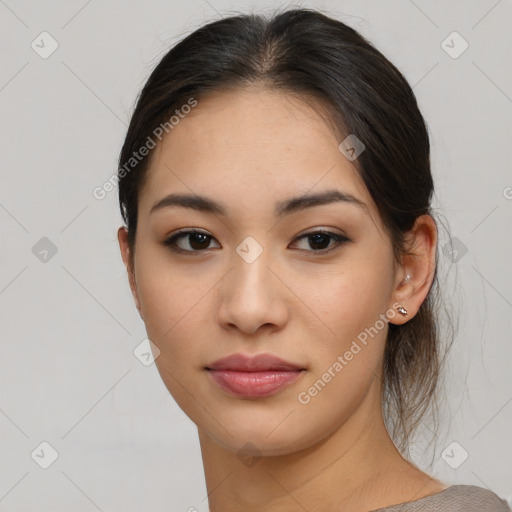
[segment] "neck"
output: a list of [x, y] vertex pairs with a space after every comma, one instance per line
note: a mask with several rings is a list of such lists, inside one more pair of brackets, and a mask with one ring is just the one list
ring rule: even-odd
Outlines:
[[[203, 429], [198, 429], [210, 507], [210, 512], [233, 512], [243, 510], [249, 512], [291, 512], [307, 510], [322, 512], [339, 510], [364, 511], [417, 498], [418, 490], [424, 487], [431, 479], [402, 457], [389, 437], [382, 416], [380, 405], [380, 394], [376, 391], [369, 393], [365, 400], [349, 419], [326, 437], [305, 449], [282, 455], [245, 457], [218, 444]], [[411, 482], [413, 478], [417, 485], [415, 492], [411, 492]]]

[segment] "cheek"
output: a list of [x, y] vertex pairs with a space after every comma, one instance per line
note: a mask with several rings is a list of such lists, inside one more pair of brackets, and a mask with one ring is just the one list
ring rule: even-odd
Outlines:
[[156, 248], [146, 247], [142, 248], [142, 243], [136, 269], [137, 289], [147, 322], [161, 335], [175, 330], [186, 317], [188, 322], [193, 317], [194, 309], [201, 306], [201, 301], [208, 289], [208, 275], [202, 276], [200, 279], [184, 266], [173, 264], [160, 247]]
[[145, 323], [148, 336], [157, 346], [160, 350], [160, 355], [157, 359], [157, 366], [165, 367], [169, 372], [178, 374], [182, 369], [195, 367], [199, 368], [204, 361], [204, 348], [199, 345], [198, 340], [207, 339], [204, 332], [210, 313], [209, 296], [208, 292], [214, 285], [216, 281], [210, 278], [198, 279], [191, 276], [179, 269], [174, 269], [167, 265], [152, 264], [146, 260], [146, 264], [141, 257], [141, 264], [137, 276], [137, 287], [144, 314]]
[[390, 296], [389, 273], [374, 263], [366, 265], [364, 261], [360, 261], [335, 272], [329, 271], [329, 274], [323, 277], [321, 282], [311, 283], [308, 290], [304, 290], [304, 294], [308, 299], [308, 304], [312, 304], [318, 315], [332, 331], [331, 335], [344, 338], [355, 336], [362, 330], [375, 322], [387, 310]]
[[[310, 335], [311, 343], [316, 349], [311, 353], [312, 369], [312, 381], [317, 380], [330, 369], [336, 376], [328, 392], [323, 395], [325, 400], [331, 392], [336, 394], [339, 389], [352, 389], [365, 386], [374, 375], [379, 373], [388, 329], [387, 318], [391, 288], [389, 274], [391, 265], [384, 255], [379, 265], [363, 256], [345, 264], [336, 271], [331, 271], [313, 286], [313, 280], [303, 293], [308, 299], [308, 305], [312, 305], [319, 320]], [[332, 368], [339, 356], [342, 356], [346, 362], [342, 362], [343, 370], [337, 372]], [[325, 380], [330, 379], [327, 374]]]
[[299, 390], [301, 394], [297, 397], [299, 409], [312, 424], [321, 422], [326, 429], [335, 427], [349, 418], [363, 400], [370, 388], [374, 389], [380, 378], [383, 355], [388, 326], [381, 316], [386, 314], [387, 287], [384, 282], [379, 282], [379, 272], [352, 271], [329, 280], [329, 293], [316, 292], [318, 315], [330, 329], [322, 329], [323, 335], [318, 337], [318, 328], [312, 329], [310, 333], [311, 346], [309, 350], [311, 366], [309, 376]]
[[150, 339], [158, 343], [160, 349], [172, 351], [174, 356], [180, 356], [183, 352], [183, 358], [197, 343], [198, 339], [204, 338], [201, 334], [204, 327], [207, 315], [205, 308], [208, 302], [204, 300], [205, 290], [190, 283], [186, 287], [178, 280], [161, 280], [154, 283], [147, 283], [147, 287], [142, 291], [146, 325]]
[[205, 363], [205, 347], [199, 340], [208, 340], [205, 331], [208, 303], [208, 291], [213, 284], [208, 287], [208, 282], [194, 280], [181, 272], [167, 268], [159, 269], [155, 266], [146, 266], [147, 270], [141, 272], [138, 277], [139, 294], [143, 307], [148, 338], [159, 348], [160, 352], [155, 361], [156, 366], [164, 384], [177, 403], [192, 419], [196, 419], [197, 410], [194, 404], [197, 399], [191, 399], [191, 392], [197, 388], [197, 380]]

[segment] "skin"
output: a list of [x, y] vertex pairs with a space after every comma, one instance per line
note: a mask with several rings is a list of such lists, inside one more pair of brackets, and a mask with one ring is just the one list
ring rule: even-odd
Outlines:
[[[421, 498], [447, 488], [402, 457], [386, 431], [380, 404], [380, 379], [387, 323], [362, 349], [308, 404], [299, 403], [298, 394], [309, 389], [349, 348], [358, 335], [399, 303], [408, 309], [408, 317], [396, 313], [389, 321], [399, 325], [413, 317], [426, 297], [433, 279], [437, 233], [432, 217], [420, 216], [407, 238], [414, 253], [394, 266], [391, 244], [374, 203], [350, 160], [339, 150], [340, 136], [312, 100], [306, 103], [295, 97], [256, 86], [242, 90], [215, 93], [202, 100], [152, 152], [148, 178], [140, 193], [135, 254], [131, 255], [124, 226], [117, 233], [136, 306], [144, 318], [148, 336], [161, 352], [155, 362], [165, 385], [181, 408], [197, 426], [211, 511], [365, 511]], [[255, 399], [233, 397], [213, 382], [205, 367], [217, 359], [238, 352], [246, 354], [270, 353], [306, 368], [297, 381], [271, 397]], [[333, 189], [351, 193], [367, 207], [341, 202], [314, 206], [277, 219], [274, 214], [275, 203], [288, 198]], [[168, 193], [196, 193], [226, 205], [227, 216], [176, 206], [150, 212], [151, 207]], [[176, 243], [187, 252], [176, 253], [161, 243], [181, 228], [196, 228], [212, 236], [203, 244], [186, 236]], [[235, 250], [250, 235], [264, 249], [261, 255], [249, 264]], [[303, 235], [321, 229], [346, 236], [349, 241], [339, 245], [329, 237], [320, 247]], [[321, 256], [317, 249], [328, 246], [333, 250]]]

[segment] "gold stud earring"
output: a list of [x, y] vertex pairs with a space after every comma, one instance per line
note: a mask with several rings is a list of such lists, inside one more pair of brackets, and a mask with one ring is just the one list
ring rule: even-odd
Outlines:
[[399, 306], [396, 308], [398, 312], [404, 316], [407, 316], [408, 312], [403, 306]]

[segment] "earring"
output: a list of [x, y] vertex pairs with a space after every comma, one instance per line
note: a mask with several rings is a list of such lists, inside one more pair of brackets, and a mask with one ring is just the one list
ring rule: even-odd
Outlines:
[[408, 282], [410, 280], [411, 276], [408, 274], [407, 273], [404, 279], [404, 282]]
[[398, 312], [404, 316], [407, 316], [408, 313], [406, 309], [402, 306], [399, 306], [396, 308]]

